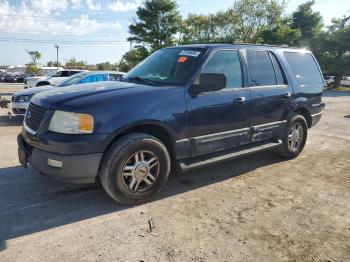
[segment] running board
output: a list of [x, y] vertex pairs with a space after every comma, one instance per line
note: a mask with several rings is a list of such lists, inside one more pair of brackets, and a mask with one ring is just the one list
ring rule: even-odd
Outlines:
[[282, 145], [282, 141], [278, 140], [277, 142], [270, 142], [262, 144], [258, 146], [241, 149], [237, 151], [232, 152], [222, 155], [213, 156], [213, 157], [198, 161], [189, 163], [181, 162], [178, 163], [179, 165], [180, 172], [184, 172], [189, 171], [193, 169], [199, 168], [213, 164], [214, 164], [239, 157], [258, 152], [270, 149], [276, 148]]

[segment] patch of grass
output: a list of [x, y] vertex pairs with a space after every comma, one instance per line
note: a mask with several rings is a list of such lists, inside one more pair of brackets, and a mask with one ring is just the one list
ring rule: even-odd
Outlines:
[[337, 91], [350, 91], [350, 86], [342, 86], [335, 89]]

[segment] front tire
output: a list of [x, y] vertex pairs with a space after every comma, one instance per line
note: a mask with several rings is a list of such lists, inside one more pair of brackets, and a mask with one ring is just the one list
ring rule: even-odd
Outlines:
[[299, 114], [292, 114], [287, 123], [287, 125], [284, 131], [282, 141], [282, 146], [279, 154], [288, 159], [292, 159], [297, 157], [303, 150], [305, 146], [307, 138], [308, 132], [307, 122], [303, 116]]
[[156, 138], [150, 135], [141, 133], [133, 133], [125, 136], [119, 139], [108, 149], [103, 158], [100, 170], [100, 178], [102, 186], [109, 196], [121, 204], [141, 204], [151, 199], [163, 189], [167, 182], [170, 171], [170, 158], [167, 150], [163, 143]]

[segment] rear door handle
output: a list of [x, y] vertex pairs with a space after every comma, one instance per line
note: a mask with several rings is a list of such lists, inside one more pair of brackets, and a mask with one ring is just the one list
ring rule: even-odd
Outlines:
[[292, 93], [290, 92], [286, 92], [282, 95], [287, 98], [291, 98], [292, 97]]
[[240, 97], [235, 100], [240, 104], [244, 104], [246, 100], [246, 98], [244, 97]]

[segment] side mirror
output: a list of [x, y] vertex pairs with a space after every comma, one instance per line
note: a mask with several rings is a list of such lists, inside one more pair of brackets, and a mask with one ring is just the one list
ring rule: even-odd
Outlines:
[[196, 93], [207, 92], [214, 91], [218, 91], [223, 89], [226, 88], [226, 84], [227, 80], [225, 75], [223, 74], [206, 73], [200, 75], [198, 84], [195, 84]]

